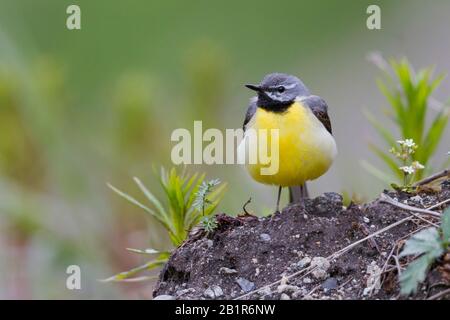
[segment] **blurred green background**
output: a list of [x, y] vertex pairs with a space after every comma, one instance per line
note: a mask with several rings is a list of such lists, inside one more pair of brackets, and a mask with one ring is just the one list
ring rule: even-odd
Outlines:
[[[156, 1], [134, 0], [128, 1], [0, 0], [0, 298], [38, 298], [42, 299], [145, 298], [151, 297], [152, 282], [136, 284], [101, 283], [97, 281], [142, 262], [143, 257], [127, 252], [125, 247], [169, 249], [167, 237], [158, 225], [106, 187], [107, 181], [137, 197], [141, 196], [130, 178], [137, 175], [158, 195], [157, 182], [152, 173], [152, 165], [170, 167], [171, 131], [177, 127], [193, 128], [193, 120], [204, 120], [204, 128], [240, 128], [251, 93], [243, 87], [244, 83], [257, 82], [267, 73], [278, 71], [299, 75], [314, 93], [321, 96], [328, 102], [339, 151], [338, 158], [330, 172], [309, 185], [313, 195], [328, 191], [355, 193], [370, 200], [385, 187], [360, 166], [362, 158], [380, 164], [367, 147], [367, 141], [377, 141], [376, 135], [361, 112], [365, 108], [382, 118], [381, 106], [387, 105], [374, 83], [379, 71], [365, 59], [368, 53], [379, 50], [387, 57], [407, 56], [416, 68], [435, 64], [439, 73], [450, 71], [450, 42], [448, 37], [450, 2], [436, 0], [431, 4], [421, 1], [293, 1]], [[239, 166], [188, 166], [191, 172], [206, 171], [209, 178], [218, 178], [228, 183], [228, 190], [219, 210], [234, 215], [240, 213], [243, 203], [252, 196], [251, 209], [258, 214], [267, 214], [275, 202], [275, 189], [254, 183]], [[379, 3], [382, 11], [382, 30], [372, 32], [366, 28], [366, 6]], [[82, 14], [82, 30], [69, 31], [66, 27], [66, 7], [71, 4], [80, 5]], [[82, 290], [66, 290], [66, 266], [78, 264], [82, 271]], [[435, 161], [440, 164], [446, 159], [450, 141], [447, 131]], [[442, 101], [449, 97], [450, 82], [447, 78], [434, 96]]]

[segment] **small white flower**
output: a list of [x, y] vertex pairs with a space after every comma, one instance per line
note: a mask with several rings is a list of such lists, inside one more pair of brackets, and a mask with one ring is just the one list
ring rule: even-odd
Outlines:
[[403, 167], [399, 167], [399, 169], [408, 174], [413, 174], [415, 172], [415, 168], [414, 168], [411, 166], [401, 166]]
[[416, 146], [416, 145], [413, 140], [414, 139], [407, 139], [404, 141], [404, 145], [409, 148], [412, 148]]
[[413, 163], [412, 161], [412, 167], [417, 170], [421, 170], [424, 169], [424, 165], [423, 165], [419, 162], [418, 161], [414, 161]]
[[400, 145], [402, 145], [406, 142], [403, 140], [397, 140], [397, 143]]

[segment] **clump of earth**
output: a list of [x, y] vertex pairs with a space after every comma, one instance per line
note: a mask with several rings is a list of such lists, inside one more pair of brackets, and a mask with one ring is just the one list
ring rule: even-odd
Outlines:
[[[293, 204], [268, 217], [245, 215], [234, 218], [223, 214], [217, 216], [218, 228], [210, 235], [200, 231], [192, 233], [185, 243], [174, 251], [161, 273], [153, 295], [158, 299], [336, 299], [405, 299], [399, 293], [398, 275], [407, 265], [407, 258], [397, 258], [405, 241], [413, 233], [430, 225], [412, 215], [409, 211], [384, 201], [383, 196], [367, 204], [354, 204], [344, 207], [341, 195], [334, 193], [326, 193], [313, 199], [306, 199], [303, 204]], [[397, 203], [420, 208], [427, 208], [440, 203], [450, 198], [450, 180], [445, 180], [437, 188], [426, 188], [414, 193], [386, 191], [382, 193]], [[409, 299], [425, 299], [450, 286], [440, 270], [441, 261], [437, 261], [431, 268], [425, 280]], [[353, 246], [347, 251], [337, 255], [341, 250], [409, 216], [410, 219]], [[449, 202], [434, 209], [438, 212], [443, 211]]]

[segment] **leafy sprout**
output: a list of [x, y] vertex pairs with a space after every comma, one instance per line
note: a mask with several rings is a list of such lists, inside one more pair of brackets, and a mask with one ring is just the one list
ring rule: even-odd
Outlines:
[[218, 224], [217, 223], [215, 215], [211, 215], [213, 216], [206, 216], [201, 219], [201, 224], [204, 229], [207, 233], [211, 233], [212, 232], [216, 229]]
[[207, 182], [203, 182], [200, 187], [195, 196], [195, 199], [193, 205], [198, 211], [202, 212], [202, 216], [201, 223], [206, 232], [209, 233], [213, 231], [217, 227], [217, 223], [215, 217], [210, 215], [205, 215], [205, 209], [214, 204], [208, 199], [208, 195], [213, 191], [216, 186], [220, 184], [220, 179], [214, 179]]
[[443, 254], [450, 244], [450, 207], [442, 215], [441, 225], [439, 229], [433, 227], [420, 231], [407, 240], [403, 250], [399, 256], [402, 257], [411, 255], [420, 257], [410, 263], [406, 270], [399, 277], [401, 288], [401, 294], [406, 295], [416, 292], [418, 284], [424, 281], [426, 276], [427, 271], [433, 262]]
[[[392, 148], [396, 143], [396, 136], [400, 135], [402, 142], [411, 139], [420, 146], [412, 156], [412, 160], [417, 162], [426, 167], [427, 171], [416, 172], [412, 182], [422, 179], [424, 173], [433, 171], [428, 163], [436, 150], [445, 130], [450, 113], [449, 106], [435, 102], [433, 107], [439, 109], [428, 127], [427, 124], [427, 114], [433, 102], [431, 95], [441, 83], [444, 78], [443, 74], [433, 78], [434, 67], [423, 68], [416, 73], [409, 63], [407, 59], [385, 61], [379, 54], [373, 54], [370, 59], [383, 71], [383, 78], [377, 80], [378, 87], [389, 103], [389, 107], [384, 110], [389, 119], [393, 122], [398, 132], [397, 134], [390, 132], [384, 123], [378, 120], [370, 113], [366, 111], [366, 117], [387, 145]], [[398, 170], [399, 163], [381, 148], [371, 143], [369, 147], [387, 166], [400, 183], [404, 178], [404, 172]], [[368, 163], [364, 163], [366, 168], [386, 182], [390, 177]]]
[[220, 184], [220, 180], [218, 179], [214, 179], [207, 182], [203, 182], [198, 190], [195, 195], [195, 199], [193, 205], [198, 211], [202, 212], [203, 215], [205, 215], [205, 207], [207, 207], [212, 202], [206, 197], [210, 194], [214, 187]]
[[[193, 227], [201, 222], [204, 226], [204, 219], [212, 215], [223, 197], [226, 183], [214, 188], [221, 182], [217, 179], [204, 182], [205, 174], [197, 174], [189, 175], [184, 172], [179, 174], [175, 168], [167, 171], [162, 167], [159, 176], [159, 181], [165, 196], [165, 201], [160, 200], [135, 176], [134, 181], [145, 197], [149, 204], [144, 204], [128, 194], [109, 184], [108, 185], [111, 189], [126, 200], [142, 209], [148, 214], [159, 222], [167, 231], [173, 246], [178, 247], [187, 237]], [[131, 249], [130, 251], [143, 254], [156, 254], [158, 258], [141, 266], [125, 272], [120, 273], [104, 281], [120, 281], [131, 277], [145, 270], [150, 270], [165, 264], [171, 252], [165, 251], [159, 252], [158, 250], [150, 249], [141, 250], [137, 249]], [[210, 220], [207, 227], [211, 227], [212, 222]]]

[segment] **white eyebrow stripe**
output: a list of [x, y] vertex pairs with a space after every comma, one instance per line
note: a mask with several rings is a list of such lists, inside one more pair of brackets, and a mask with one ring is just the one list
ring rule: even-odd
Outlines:
[[276, 89], [281, 86], [282, 86], [286, 89], [291, 89], [295, 87], [297, 85], [295, 84], [292, 84], [288, 85], [277, 85], [269, 87], [271, 89]]
[[286, 90], [287, 89], [291, 89], [295, 87], [297, 85], [294, 83], [289, 85], [284, 86]]

